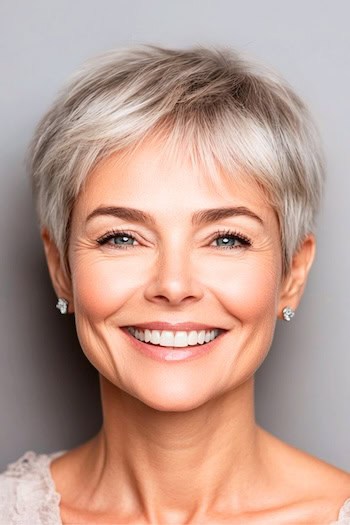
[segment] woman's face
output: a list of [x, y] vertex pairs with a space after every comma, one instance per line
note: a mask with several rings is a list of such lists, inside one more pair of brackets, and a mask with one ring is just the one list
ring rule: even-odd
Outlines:
[[[228, 186], [218, 179], [216, 192], [205, 176], [187, 162], [168, 162], [160, 144], [147, 143], [132, 156], [122, 160], [116, 154], [100, 164], [89, 178], [75, 205], [72, 216], [69, 258], [72, 276], [72, 293], [78, 336], [85, 354], [100, 373], [116, 386], [157, 410], [190, 410], [237, 386], [252, 376], [265, 357], [272, 340], [281, 292], [281, 252], [278, 222], [274, 212], [257, 188], [233, 180]], [[219, 335], [212, 343], [200, 344], [193, 333], [187, 340], [187, 334], [177, 334], [177, 344], [190, 346], [174, 347], [172, 336], [179, 332], [203, 331], [219, 330]], [[135, 336], [152, 336], [152, 342], [140, 343], [126, 328], [143, 325], [143, 330]], [[158, 336], [154, 331], [145, 332], [147, 328], [160, 331], [166, 328], [174, 334], [164, 334], [160, 342], [165, 346], [154, 345]], [[162, 327], [159, 323], [188, 324], [179, 328]], [[226, 208], [225, 212], [206, 212]], [[126, 208], [139, 211], [131, 214]]]

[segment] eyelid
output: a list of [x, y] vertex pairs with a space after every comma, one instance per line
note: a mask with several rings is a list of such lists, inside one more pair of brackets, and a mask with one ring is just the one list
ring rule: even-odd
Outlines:
[[223, 237], [227, 237], [236, 238], [243, 243], [242, 244], [242, 245], [248, 247], [253, 245], [252, 240], [246, 235], [237, 231], [227, 230], [220, 230], [216, 232], [212, 238], [212, 242], [217, 239]]
[[113, 238], [113, 237], [122, 236], [124, 235], [133, 239], [137, 242], [139, 242], [136, 235], [132, 232], [125, 230], [119, 230], [113, 229], [108, 231], [98, 238], [96, 240], [97, 243], [101, 245], [107, 244], [109, 240]]

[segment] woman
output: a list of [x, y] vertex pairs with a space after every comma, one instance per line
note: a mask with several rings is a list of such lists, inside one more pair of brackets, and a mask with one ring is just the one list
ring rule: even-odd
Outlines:
[[256, 424], [254, 414], [254, 375], [269, 351], [277, 319], [291, 321], [302, 295], [315, 252], [315, 219], [322, 191], [323, 165], [317, 134], [304, 104], [283, 80], [232, 52], [203, 49], [175, 50], [148, 47], [110, 52], [92, 61], [76, 74], [39, 125], [31, 148], [31, 170], [46, 257], [61, 314], [74, 313], [78, 337], [85, 355], [99, 372], [104, 424], [96, 436], [75, 449], [46, 455], [29, 452], [7, 468], [0, 481], [2, 523], [167, 524], [299, 524], [350, 523], [350, 475], [278, 440]]

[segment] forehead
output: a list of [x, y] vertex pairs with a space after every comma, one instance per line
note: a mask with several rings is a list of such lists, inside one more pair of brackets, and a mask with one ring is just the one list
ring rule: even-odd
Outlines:
[[88, 209], [96, 206], [111, 205], [125, 205], [138, 207], [147, 210], [167, 208], [169, 212], [172, 207], [186, 209], [222, 206], [249, 206], [266, 213], [274, 213], [265, 194], [252, 177], [247, 177], [239, 173], [227, 173], [216, 166], [209, 168], [201, 163], [196, 164], [188, 156], [185, 148], [174, 153], [170, 153], [161, 142], [149, 141], [131, 151], [117, 152], [100, 162], [87, 179], [83, 190], [77, 200], [76, 205]]

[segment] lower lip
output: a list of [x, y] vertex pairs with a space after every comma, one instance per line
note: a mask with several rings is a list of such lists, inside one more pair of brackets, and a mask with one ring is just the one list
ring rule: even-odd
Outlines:
[[143, 354], [158, 361], [174, 362], [194, 359], [209, 353], [216, 347], [219, 340], [225, 333], [225, 332], [220, 333], [214, 340], [204, 344], [185, 347], [164, 347], [145, 343], [137, 339], [130, 334], [127, 328], [122, 328], [122, 330], [126, 335], [135, 348]]

